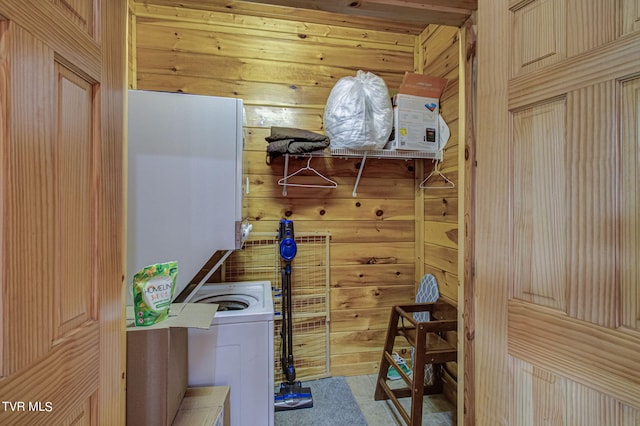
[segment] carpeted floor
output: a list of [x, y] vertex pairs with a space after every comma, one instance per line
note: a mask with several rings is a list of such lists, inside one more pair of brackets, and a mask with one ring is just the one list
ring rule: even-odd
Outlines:
[[313, 399], [313, 408], [275, 412], [275, 426], [366, 426], [367, 423], [344, 377], [338, 376], [322, 379], [303, 382], [302, 386], [311, 388]]

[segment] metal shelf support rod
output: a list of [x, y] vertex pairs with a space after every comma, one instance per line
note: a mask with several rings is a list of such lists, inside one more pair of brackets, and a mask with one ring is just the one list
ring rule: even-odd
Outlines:
[[352, 197], [357, 197], [357, 188], [365, 165], [367, 154], [366, 150], [362, 157], [362, 161], [358, 171], [357, 177], [354, 186], [352, 194]]
[[283, 177], [284, 179], [284, 183], [282, 193], [283, 196], [287, 196], [287, 185], [286, 178], [288, 175], [289, 153], [285, 154], [284, 165], [284, 173]]

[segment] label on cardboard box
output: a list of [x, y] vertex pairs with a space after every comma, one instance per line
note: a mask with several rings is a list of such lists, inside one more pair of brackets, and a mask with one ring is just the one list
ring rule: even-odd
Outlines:
[[439, 99], [421, 97], [403, 94], [396, 95], [396, 105], [394, 112], [395, 140], [390, 145], [390, 149], [436, 152], [440, 150], [439, 137]]

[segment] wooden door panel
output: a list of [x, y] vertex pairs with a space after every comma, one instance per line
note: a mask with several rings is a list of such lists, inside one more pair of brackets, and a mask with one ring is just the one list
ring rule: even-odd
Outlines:
[[640, 407], [640, 359], [637, 355], [640, 351], [640, 334], [622, 329], [615, 330], [574, 319], [539, 306], [511, 299], [509, 303], [508, 318], [508, 352], [512, 356], [541, 367], [546, 370], [607, 393], [632, 406]]
[[512, 378], [512, 385], [514, 389], [512, 417], [514, 425], [534, 424], [538, 425], [547, 424], [562, 424], [565, 416], [564, 409], [565, 383], [561, 378], [546, 371], [516, 358], [511, 358]]
[[613, 40], [616, 35], [616, 0], [535, 0], [520, 2], [511, 7], [514, 42], [511, 46], [513, 76], [541, 68], [587, 51]]
[[565, 159], [566, 143], [565, 138], [566, 106], [563, 98], [514, 112], [512, 116], [513, 124], [513, 155], [511, 196], [513, 200], [512, 222], [521, 231], [514, 236], [513, 249], [514, 297], [557, 309], [566, 312], [566, 249], [568, 236], [565, 231], [568, 206], [564, 185], [558, 184], [565, 181]]
[[[101, 44], [71, 21], [63, 11], [51, 1], [33, 0], [0, 0], [0, 14], [14, 23], [28, 30], [36, 38], [43, 41], [55, 51], [57, 59], [68, 67], [86, 75], [94, 81], [101, 81], [103, 69]], [[112, 7], [118, 6], [118, 2], [113, 5], [100, 5], [104, 10], [108, 10]], [[118, 45], [114, 45], [113, 49], [124, 49]], [[104, 11], [99, 11], [100, 15], [104, 15]], [[96, 22], [101, 21], [96, 17]], [[119, 2], [124, 0], [113, 0]], [[117, 25], [114, 29], [118, 29]]]
[[622, 32], [625, 34], [640, 30], [640, 0], [622, 0], [621, 14], [622, 16]]
[[640, 124], [640, 77], [623, 83], [621, 89], [621, 109], [620, 113], [621, 123], [621, 223], [621, 283], [622, 305], [622, 325], [640, 332], [640, 266], [638, 260], [640, 256]]
[[0, 411], [0, 423], [4, 425], [52, 425], [63, 424], [62, 419], [67, 418], [81, 407], [87, 399], [98, 392], [98, 377], [100, 358], [97, 352], [99, 345], [99, 326], [95, 323], [81, 328], [51, 349], [47, 355], [20, 372], [4, 379], [1, 383], [0, 395], [2, 401], [39, 403], [45, 408], [49, 402], [52, 410], [29, 410], [28, 405], [22, 409], [11, 410], [3, 407]]
[[569, 205], [566, 226], [569, 236], [566, 248], [568, 286], [568, 312], [571, 317], [613, 328], [619, 326], [618, 297], [618, 262], [616, 249], [619, 245], [618, 199], [619, 151], [617, 140], [617, 83], [611, 80], [570, 92], [567, 96], [567, 128], [568, 148], [566, 165], [567, 177], [565, 181], [567, 198]]
[[[514, 41], [511, 47], [512, 71], [514, 76], [544, 67], [560, 61], [566, 57], [566, 35], [562, 26], [566, 12], [566, 5], [564, 0], [538, 0], [530, 2], [522, 0], [512, 7], [511, 14]], [[533, 33], [541, 35], [538, 37], [531, 37]]]
[[100, 111], [94, 104], [94, 90], [93, 85], [60, 64], [56, 64], [57, 84], [57, 130], [55, 146], [55, 168], [56, 252], [59, 260], [55, 283], [55, 338], [64, 335], [87, 321], [96, 319], [96, 298], [95, 255], [97, 247], [96, 234], [96, 196], [95, 191], [98, 176], [96, 168], [94, 111]]
[[[513, 412], [513, 425], [573, 425], [590, 426], [613, 425], [619, 424], [620, 418], [621, 404], [613, 398], [560, 376], [552, 374], [533, 365], [513, 358], [513, 383], [516, 390], [514, 395]], [[579, 399], [570, 397], [577, 394], [581, 395]], [[581, 402], [576, 406], [576, 400]]]
[[[569, 92], [566, 98], [513, 112], [513, 183], [510, 190], [513, 204], [514, 244], [514, 297], [566, 311], [573, 317], [612, 327], [616, 327], [616, 256], [609, 248], [618, 245], [618, 228], [616, 224], [616, 202], [618, 148], [616, 144], [616, 84], [612, 81]], [[564, 306], [565, 294], [569, 294], [568, 308]], [[593, 116], [602, 118], [594, 121]], [[584, 212], [598, 212], [591, 215]]]
[[637, 74], [640, 67], [640, 55], [638, 55], [638, 45], [640, 41], [640, 31], [628, 36], [622, 37], [614, 43], [609, 43], [558, 63], [538, 70], [525, 75], [515, 77], [507, 81], [509, 109], [514, 110], [557, 97], [578, 89], [613, 80], [620, 80]]
[[68, 19], [76, 25], [83, 31], [92, 36], [97, 33], [96, 23], [94, 15], [97, 1], [93, 0], [50, 0], [57, 6], [60, 11], [68, 17]]
[[626, 425], [636, 425], [640, 424], [640, 410], [630, 407], [626, 405], [623, 405], [622, 408], [621, 420], [621, 424]]
[[566, 0], [567, 19], [566, 24], [567, 56], [571, 57], [585, 52], [614, 40], [616, 36], [616, 6], [619, 0]]
[[607, 394], [565, 379], [565, 394], [563, 399], [567, 402], [565, 418], [564, 424], [569, 425], [599, 426], [604, 425], [616, 425], [620, 424], [620, 412], [621, 404], [613, 398]]
[[97, 398], [95, 394], [90, 397], [83, 404], [79, 404], [78, 408], [71, 413], [67, 418], [63, 420], [61, 424], [67, 425], [78, 426], [88, 426], [96, 423], [96, 419], [92, 416], [96, 414], [95, 406]]
[[3, 303], [2, 339], [3, 343], [3, 376], [11, 376], [47, 354], [52, 344], [52, 330], [53, 308], [50, 302], [53, 298], [55, 262], [55, 222], [53, 169], [53, 147], [50, 140], [54, 128], [53, 113], [54, 52], [15, 24], [4, 21], [1, 26], [3, 74], [9, 104], [3, 104], [3, 123], [7, 126], [4, 130], [7, 172], [4, 188], [5, 204], [4, 222], [12, 224], [6, 227], [3, 242], [3, 299], [13, 303]]

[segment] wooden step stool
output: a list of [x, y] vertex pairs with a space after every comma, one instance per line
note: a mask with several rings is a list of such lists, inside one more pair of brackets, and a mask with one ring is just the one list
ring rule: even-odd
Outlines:
[[[457, 360], [457, 347], [444, 339], [444, 332], [457, 330], [457, 315], [456, 308], [450, 304], [441, 299], [434, 303], [419, 303], [392, 307], [389, 325], [375, 390], [374, 400], [390, 399], [393, 403], [407, 424], [413, 426], [420, 426], [422, 422], [423, 396], [428, 395], [442, 393], [442, 365], [447, 362], [453, 362]], [[397, 336], [403, 336], [414, 349], [414, 360], [412, 368], [412, 377], [408, 376], [393, 359], [393, 348]], [[399, 389], [391, 389], [387, 383], [387, 373], [390, 366], [394, 366], [407, 386]], [[433, 384], [424, 385], [424, 368], [426, 364], [433, 364]], [[413, 312], [430, 312], [430, 321], [424, 322], [419, 322], [414, 319]], [[407, 413], [397, 398], [411, 397], [411, 414]]]

